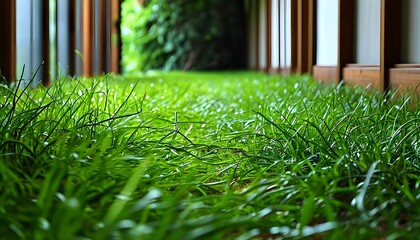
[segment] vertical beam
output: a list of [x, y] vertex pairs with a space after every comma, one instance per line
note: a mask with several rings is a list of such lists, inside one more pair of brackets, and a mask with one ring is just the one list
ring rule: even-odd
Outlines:
[[120, 7], [121, 3], [120, 0], [111, 0], [111, 19], [110, 17], [111, 23], [111, 33], [112, 37], [111, 50], [111, 71], [115, 73], [120, 73], [121, 69], [120, 65], [121, 55], [121, 48], [120, 27], [120, 15], [121, 11]]
[[0, 39], [0, 52], [3, 54], [0, 54], [0, 78], [2, 74], [6, 79], [8, 84], [10, 84], [14, 81], [16, 73], [16, 0], [8, 0], [6, 1], [0, 1], [0, 16], [2, 16], [2, 20], [0, 22], [0, 31], [3, 35]]
[[95, 23], [98, 27], [98, 64], [98, 69], [100, 74], [108, 72], [107, 67], [107, 30], [106, 32], [107, 24], [107, 1], [105, 0], [100, 0], [98, 4], [99, 23]]
[[48, 86], [51, 84], [50, 69], [50, 36], [49, 29], [50, 31], [49, 24], [49, 0], [43, 0], [42, 3], [42, 57], [43, 61], [42, 72], [42, 83], [44, 86]]
[[291, 72], [296, 72], [298, 67], [298, 1], [296, 0], [291, 0], [291, 51], [291, 64], [290, 68]]
[[72, 76], [76, 75], [76, 54], [75, 50], [77, 49], [76, 44], [76, 31], [77, 33], [76, 26], [76, 17], [77, 5], [76, 0], [69, 0], [69, 9], [68, 7], [69, 15], [69, 48], [68, 53], [69, 51], [69, 74]]
[[307, 59], [307, 67], [306, 72], [310, 74], [314, 73], [313, 72], [313, 66], [315, 65], [316, 61], [316, 14], [317, 10], [316, 7], [317, 5], [316, 0], [308, 0], [308, 13], [307, 11], [308, 19], [307, 23], [308, 25], [308, 32]]
[[93, 25], [93, 0], [83, 0], [82, 3], [82, 30], [83, 48], [82, 52], [83, 56], [83, 74], [87, 76], [93, 76], [93, 42], [94, 38], [93, 31], [94, 30]]
[[297, 67], [296, 71], [299, 73], [312, 73], [312, 67], [316, 61], [315, 58], [315, 36], [316, 32], [315, 30], [316, 26], [315, 21], [316, 23], [316, 0], [298, 0], [297, 3]]
[[266, 67], [266, 71], [269, 71], [271, 68], [272, 70], [272, 33], [271, 29], [272, 23], [272, 1], [270, 0], [266, 0], [266, 47], [266, 61], [267, 65]]
[[343, 78], [343, 70], [346, 65], [354, 62], [354, 26], [355, 4], [354, 0], [339, 0], [338, 8], [338, 43], [337, 72], [336, 83], [339, 83]]
[[297, 73], [306, 73], [310, 72], [309, 70], [312, 66], [308, 66], [309, 60], [312, 56], [310, 53], [311, 49], [309, 49], [311, 40], [309, 35], [310, 31], [309, 27], [310, 25], [309, 23], [312, 16], [313, 15], [309, 16], [310, 8], [310, 0], [297, 0], [297, 7]]
[[401, 1], [397, 0], [381, 0], [381, 1], [380, 41], [380, 89], [383, 93], [388, 90], [390, 81], [390, 75], [389, 71], [395, 64], [400, 62], [401, 34]]

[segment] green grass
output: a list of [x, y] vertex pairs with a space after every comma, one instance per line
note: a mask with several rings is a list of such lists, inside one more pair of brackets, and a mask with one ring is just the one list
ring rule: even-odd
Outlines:
[[386, 96], [359, 88], [353, 89], [342, 86], [321, 86], [307, 76], [279, 77], [250, 72], [232, 73], [184, 73], [175, 72], [127, 78], [107, 76], [91, 79], [57, 81], [51, 88], [33, 90], [0, 86], [0, 238], [10, 239], [293, 239], [415, 239], [420, 233], [420, 110], [412, 108], [410, 96], [397, 98], [390, 94]]

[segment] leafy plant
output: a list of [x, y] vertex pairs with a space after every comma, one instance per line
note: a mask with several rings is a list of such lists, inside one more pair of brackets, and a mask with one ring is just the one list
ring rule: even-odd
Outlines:
[[153, 69], [161, 69], [165, 70], [180, 69], [186, 70], [195, 69], [236, 68], [243, 66], [244, 53], [244, 21], [242, 1], [236, 0], [232, 1], [214, 0], [199, 0], [195, 1], [181, 0], [172, 1], [166, 0], [156, 0], [146, 1], [144, 6], [140, 6], [136, 0], [125, 0], [123, 7], [122, 35], [123, 43], [123, 57], [122, 64], [126, 72], [135, 71], [141, 71]]

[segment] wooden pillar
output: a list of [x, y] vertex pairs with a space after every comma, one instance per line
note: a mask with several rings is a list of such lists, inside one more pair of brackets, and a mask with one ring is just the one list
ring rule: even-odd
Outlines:
[[380, 84], [379, 86], [381, 91], [384, 92], [388, 90], [390, 81], [390, 75], [389, 70], [396, 64], [400, 62], [401, 36], [401, 1], [397, 0], [381, 0], [380, 42]]
[[15, 79], [16, 75], [16, 0], [8, 0], [6, 1], [0, 1], [0, 16], [3, 18], [0, 22], [0, 33], [4, 34], [0, 39], [0, 74], [4, 76], [9, 84]]
[[307, 63], [308, 69], [307, 67], [306, 72], [312, 74], [313, 72], [313, 66], [315, 65], [316, 61], [316, 15], [317, 11], [316, 7], [317, 5], [316, 0], [308, 0], [308, 23], [307, 21], [308, 27], [308, 44]]
[[339, 83], [343, 78], [343, 70], [346, 65], [354, 62], [354, 18], [355, 4], [354, 0], [339, 0], [338, 8], [338, 47], [337, 68], [337, 72], [336, 83]]
[[316, 30], [315, 32], [316, 24], [315, 25], [316, 17], [316, 0], [297, 0], [297, 14], [296, 12], [297, 19], [297, 66], [296, 73], [312, 73], [312, 66], [314, 65], [316, 56], [315, 55], [315, 38]]
[[49, 0], [43, 0], [42, 3], [42, 53], [43, 65], [41, 70], [42, 74], [42, 83], [44, 86], [48, 86], [51, 84], [50, 67], [50, 34], [49, 29], [50, 31], [49, 14]]
[[99, 18], [98, 16], [99, 22], [95, 23], [98, 27], [98, 66], [99, 64], [98, 69], [100, 74], [106, 73], [108, 71], [107, 66], [107, 30], [106, 32], [107, 24], [107, 0], [100, 0], [98, 4], [98, 10]]
[[121, 3], [121, 0], [111, 0], [111, 25], [111, 33], [112, 37], [111, 44], [111, 71], [115, 73], [120, 73], [121, 71], [120, 63], [121, 57], [121, 40], [120, 33], [121, 35], [120, 26], [120, 21], [121, 11], [120, 7]]
[[93, 43], [94, 39], [93, 16], [93, 1], [89, 0], [83, 0], [82, 3], [82, 42], [83, 50], [82, 48], [83, 62], [83, 75], [88, 76], [93, 76]]
[[298, 9], [298, 1], [296, 0], [291, 0], [291, 64], [290, 68], [291, 72], [297, 72], [298, 60]]
[[69, 15], [69, 51], [68, 49], [69, 55], [69, 74], [72, 76], [76, 75], [76, 65], [77, 67], [76, 58], [76, 52], [77, 46], [76, 34], [77, 30], [76, 25], [76, 17], [77, 5], [76, 0], [70, 0], [69, 3], [69, 9], [68, 7]]

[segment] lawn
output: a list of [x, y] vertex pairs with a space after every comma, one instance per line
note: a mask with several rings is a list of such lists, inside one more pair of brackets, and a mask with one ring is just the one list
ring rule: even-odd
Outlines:
[[416, 239], [420, 232], [420, 111], [412, 106], [410, 96], [397, 97], [391, 93], [385, 96], [359, 88], [320, 85], [307, 76], [273, 76], [252, 72], [193, 73], [171, 72], [128, 77], [108, 75], [91, 79], [61, 79], [50, 88], [31, 89], [0, 87], [0, 239], [11, 239], [303, 239]]

